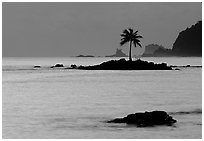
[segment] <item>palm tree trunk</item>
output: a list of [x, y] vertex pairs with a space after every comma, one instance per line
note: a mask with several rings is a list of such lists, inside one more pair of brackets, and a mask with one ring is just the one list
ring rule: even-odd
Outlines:
[[132, 61], [131, 53], [131, 49], [132, 41], [130, 41], [130, 45], [129, 56], [129, 61]]

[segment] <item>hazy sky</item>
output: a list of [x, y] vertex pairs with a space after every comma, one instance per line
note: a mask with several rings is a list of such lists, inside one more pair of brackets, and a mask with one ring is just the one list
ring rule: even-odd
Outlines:
[[22, 3], [18, 3], [3, 3], [2, 22], [3, 25], [2, 30], [2, 42], [3, 58], [8, 56], [13, 57], [60, 57], [73, 56], [81, 54], [88, 55], [107, 55], [114, 54], [117, 47], [118, 48], [122, 48], [125, 53], [128, 54], [128, 44], [122, 47], [120, 47], [120, 33], [126, 28], [131, 27], [139, 31], [139, 34], [144, 37], [141, 41], [143, 48], [133, 49], [133, 54], [144, 52], [144, 46], [152, 43], [156, 43], [167, 48], [171, 48], [180, 31], [185, 29], [196, 23], [197, 21], [202, 19], [202, 3], [160, 3], [156, 2], [152, 3], [89, 3]]

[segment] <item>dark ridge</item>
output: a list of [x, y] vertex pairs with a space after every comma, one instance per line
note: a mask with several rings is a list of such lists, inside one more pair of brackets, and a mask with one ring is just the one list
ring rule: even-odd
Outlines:
[[194, 109], [196, 110], [188, 111], [181, 111], [175, 112], [171, 112], [168, 114], [175, 115], [180, 115], [193, 114], [202, 114], [202, 109]]
[[88, 70], [172, 70], [172, 68], [168, 66], [167, 65], [166, 63], [156, 64], [155, 64], [152, 62], [143, 61], [139, 59], [135, 61], [126, 61], [125, 59], [122, 59], [118, 60], [112, 60], [105, 62], [102, 63], [98, 65], [90, 66], [85, 66], [73, 67], [77, 69]]
[[160, 125], [165, 125], [170, 126], [177, 122], [177, 121], [170, 116], [164, 111], [151, 111], [153, 112], [148, 112], [140, 113], [130, 114], [123, 118], [117, 118], [106, 122], [109, 123], [123, 123], [136, 125], [138, 127], [146, 127]]
[[173, 68], [177, 67], [190, 68], [199, 68], [203, 66], [193, 66], [189, 65], [181, 66], [171, 65], [169, 66]]
[[79, 56], [75, 56], [78, 57], [95, 57], [91, 55], [77, 55]]

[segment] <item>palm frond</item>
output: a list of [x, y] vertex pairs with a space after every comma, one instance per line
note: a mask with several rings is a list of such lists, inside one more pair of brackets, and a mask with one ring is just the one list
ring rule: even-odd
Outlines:
[[133, 39], [133, 43], [136, 48], [136, 45], [140, 45], [138, 46], [142, 47], [140, 43], [140, 40], [135, 39], [134, 41]]
[[125, 35], [129, 35], [130, 34], [128, 30], [126, 29], [124, 30], [123, 31], [124, 36]]
[[133, 41], [138, 42], [139, 42], [141, 41], [135, 38], [133, 38]]
[[143, 37], [139, 35], [140, 36], [135, 36], [135, 38], [143, 38]]
[[138, 30], [134, 32], [134, 35], [137, 35]]
[[128, 38], [127, 38], [122, 38], [120, 44], [121, 46], [130, 41], [129, 40]]
[[135, 43], [140, 46], [142, 49], [142, 45], [138, 42]]
[[135, 47], [137, 46], [135, 45], [139, 45], [141, 48], [140, 40], [138, 39], [143, 38], [142, 36], [138, 35], [137, 36], [138, 31], [133, 32], [135, 31], [131, 28], [129, 28], [122, 31], [124, 32], [121, 34], [122, 39], [121, 37], [121, 41], [120, 43], [121, 47], [123, 45], [126, 43], [131, 41], [131, 43], [132, 41]]
[[130, 35], [133, 35], [133, 29], [132, 28], [128, 28]]
[[135, 40], [133, 40], [133, 44], [135, 48], [137, 44]]
[[123, 34], [125, 33], [119, 35], [122, 37], [126, 37], [127, 35], [128, 34]]
[[130, 42], [129, 58], [130, 61], [132, 61], [131, 54], [131, 46], [132, 44], [136, 47], [137, 44], [138, 46], [142, 47], [140, 43], [140, 40], [139, 39], [143, 37], [137, 34], [139, 32], [137, 31], [133, 32], [135, 31], [131, 28], [129, 28], [122, 31], [124, 32], [121, 34], [121, 38], [122, 36], [120, 43], [121, 46], [128, 42]]

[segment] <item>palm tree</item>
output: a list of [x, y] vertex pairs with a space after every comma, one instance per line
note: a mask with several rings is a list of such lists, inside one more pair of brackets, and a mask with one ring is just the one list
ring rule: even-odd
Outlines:
[[138, 31], [136, 31], [134, 32], [132, 28], [127, 28], [129, 29], [125, 29], [121, 35], [122, 38], [120, 44], [121, 46], [128, 42], [129, 42], [130, 47], [129, 54], [129, 61], [132, 61], [131, 52], [132, 43], [136, 48], [136, 45], [140, 45], [138, 46], [142, 47], [140, 43], [140, 42], [139, 38], [143, 38], [142, 36], [138, 35], [137, 34]]

